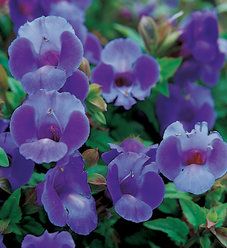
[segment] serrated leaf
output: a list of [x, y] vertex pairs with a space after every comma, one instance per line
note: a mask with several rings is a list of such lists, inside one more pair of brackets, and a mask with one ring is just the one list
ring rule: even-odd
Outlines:
[[30, 234], [36, 235], [37, 236], [41, 235], [44, 231], [44, 230], [43, 226], [39, 223], [33, 218], [29, 216], [26, 216], [23, 220], [22, 226], [24, 235], [29, 233]]
[[168, 217], [167, 218], [159, 219], [154, 220], [143, 223], [145, 224], [143, 225], [149, 229], [154, 230], [161, 231], [167, 234], [177, 245], [181, 244], [185, 244], [187, 240], [187, 237], [189, 233], [189, 229], [185, 222], [182, 221], [176, 218]]
[[0, 167], [8, 167], [9, 166], [9, 162], [8, 157], [5, 151], [0, 147]]
[[226, 219], [227, 217], [227, 203], [223, 203], [225, 204], [219, 204], [221, 205], [212, 208], [217, 214], [218, 220], [217, 218], [217, 222], [215, 226], [217, 227], [221, 227]]
[[195, 229], [196, 230], [198, 229], [200, 225], [205, 224], [206, 224], [206, 212], [204, 208], [202, 208], [198, 205], [192, 201], [183, 199], [181, 199], [180, 202], [181, 207], [183, 211], [183, 213], [187, 219], [189, 223], [191, 223]]
[[158, 209], [162, 212], [166, 214], [176, 214], [178, 211], [178, 204], [176, 199], [174, 199], [166, 198], [159, 207]]

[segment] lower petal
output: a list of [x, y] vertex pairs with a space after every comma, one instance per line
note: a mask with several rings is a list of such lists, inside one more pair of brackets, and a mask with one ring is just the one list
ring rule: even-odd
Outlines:
[[152, 215], [152, 208], [148, 205], [142, 201], [130, 195], [124, 195], [116, 202], [115, 206], [115, 210], [120, 216], [129, 221], [131, 221], [137, 223], [146, 221], [150, 219]]
[[215, 179], [213, 175], [203, 166], [197, 165], [191, 165], [186, 167], [185, 167], [179, 175], [175, 178], [174, 182], [176, 186], [179, 190], [192, 193], [197, 195], [203, 193], [207, 191], [211, 188], [215, 181]]
[[93, 198], [91, 196], [90, 198], [84, 197], [78, 194], [69, 194], [64, 200], [64, 206], [67, 210], [68, 212], [67, 223], [73, 231], [79, 234], [83, 235], [87, 235], [95, 229], [97, 225], [97, 218], [95, 202]]
[[59, 90], [64, 84], [66, 80], [66, 75], [64, 71], [53, 66], [44, 66], [33, 72], [30, 72], [24, 75], [21, 81], [24, 88], [27, 93], [32, 94], [36, 92], [40, 89], [45, 89], [49, 91], [52, 90]]
[[26, 143], [20, 146], [20, 152], [26, 159], [30, 159], [39, 164], [44, 163], [56, 162], [57, 161], [64, 157], [68, 150], [66, 144], [65, 144], [61, 142], [56, 142], [46, 138], [34, 142], [28, 143]]

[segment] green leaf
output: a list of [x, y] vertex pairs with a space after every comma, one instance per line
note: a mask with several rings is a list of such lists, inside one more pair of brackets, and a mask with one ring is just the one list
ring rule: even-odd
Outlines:
[[177, 214], [178, 210], [178, 204], [176, 199], [166, 198], [159, 207], [158, 209], [162, 212], [166, 214]]
[[219, 204], [221, 205], [212, 208], [212, 210], [214, 210], [217, 214], [217, 218], [218, 216], [217, 222], [215, 226], [216, 227], [221, 227], [226, 219], [227, 217], [227, 203], [223, 203], [225, 204]]
[[121, 25], [122, 24], [115, 24], [114, 27], [117, 31], [126, 37], [129, 38], [134, 41], [143, 49], [145, 49], [144, 43], [142, 39], [139, 34], [140, 33], [138, 33], [133, 29], [129, 27]]
[[185, 222], [182, 221], [176, 218], [168, 217], [167, 218], [159, 219], [154, 220], [143, 223], [145, 224], [143, 225], [149, 229], [154, 230], [161, 231], [167, 234], [177, 245], [184, 244], [186, 243], [188, 234], [189, 234], [189, 229]]
[[21, 210], [19, 205], [21, 194], [21, 190], [19, 189], [15, 191], [14, 191], [10, 197], [5, 201], [0, 211], [0, 219], [9, 219], [10, 221], [10, 223], [19, 223], [22, 217], [22, 215]]
[[160, 65], [161, 81], [163, 81], [167, 80], [173, 76], [181, 64], [182, 60], [182, 58], [171, 58], [166, 57], [158, 59], [158, 61]]
[[32, 234], [37, 236], [41, 235], [44, 231], [44, 230], [43, 226], [39, 223], [33, 218], [29, 216], [26, 216], [23, 220], [22, 226], [24, 235], [28, 234]]
[[100, 152], [104, 152], [110, 149], [108, 143], [112, 143], [114, 142], [112, 138], [110, 137], [108, 132], [97, 130], [92, 128], [90, 136], [86, 144], [88, 146], [92, 148], [98, 148]]
[[217, 228], [213, 230], [212, 231], [212, 232], [223, 246], [226, 247], [227, 247], [227, 228], [225, 227], [221, 228]]
[[9, 166], [9, 162], [8, 157], [5, 151], [0, 147], [0, 166], [3, 167], [8, 167]]
[[187, 194], [189, 193], [179, 191], [177, 190], [175, 185], [173, 184], [175, 183], [169, 183], [165, 185], [166, 189], [165, 195], [165, 199], [183, 199], [190, 200], [192, 199], [191, 195]]
[[166, 80], [160, 80], [156, 85], [154, 89], [156, 91], [157, 91], [163, 95], [167, 97], [169, 97], [169, 90], [168, 81]]
[[211, 247], [211, 242], [209, 238], [209, 235], [205, 235], [201, 237], [200, 238], [200, 242], [201, 248], [207, 248]]
[[182, 206], [183, 213], [187, 219], [189, 223], [191, 223], [195, 229], [196, 230], [198, 229], [200, 225], [205, 224], [206, 224], [206, 212], [204, 208], [202, 208], [198, 205], [192, 201], [190, 200], [181, 199], [180, 202], [181, 208]]
[[10, 197], [5, 201], [0, 211], [0, 218], [3, 222], [4, 221], [10, 222], [9, 223], [6, 230], [4, 230], [4, 233], [10, 233], [12, 232], [19, 235], [22, 235], [22, 233], [19, 226], [17, 224], [21, 221], [22, 215], [22, 213], [19, 205], [21, 194], [21, 190], [19, 189], [15, 191], [14, 191]]

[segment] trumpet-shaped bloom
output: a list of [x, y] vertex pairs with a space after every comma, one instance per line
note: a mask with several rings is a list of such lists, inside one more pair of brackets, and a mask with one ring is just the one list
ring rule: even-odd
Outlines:
[[31, 159], [37, 163], [57, 161], [64, 157], [66, 154], [78, 149], [85, 143], [89, 135], [89, 122], [87, 116], [86, 118], [85, 110], [81, 101], [74, 96], [68, 93], [59, 93], [55, 91], [51, 91], [40, 90], [36, 94], [32, 95], [13, 113], [10, 127], [12, 135], [20, 149], [20, 153], [27, 159]]
[[45, 231], [42, 235], [38, 237], [31, 235], [27, 234], [22, 242], [22, 248], [42, 248], [40, 247], [47, 248], [64, 248], [62, 247], [69, 248], [74, 248], [76, 247], [74, 242], [71, 236], [68, 232], [65, 231], [61, 232], [50, 233], [47, 231]]
[[161, 178], [158, 174], [154, 172], [154, 167], [152, 163], [151, 164], [147, 163], [151, 158], [145, 155], [132, 152], [125, 152], [121, 153], [110, 162], [108, 166], [107, 183], [108, 190], [112, 199], [114, 206], [116, 212], [125, 219], [136, 223], [146, 221], [151, 218], [154, 209], [158, 207], [161, 203], [163, 199], [164, 195], [164, 184]]
[[67, 224], [73, 231], [79, 234], [86, 235], [95, 229], [97, 225], [97, 221], [96, 206], [89, 187], [87, 181], [87, 175], [83, 168], [84, 165], [81, 156], [76, 155], [69, 158], [68, 157], [63, 160], [58, 162], [55, 168], [51, 169], [47, 174], [43, 186], [43, 191], [41, 195], [41, 201], [48, 215], [50, 221], [54, 224], [62, 227]]
[[32, 175], [34, 167], [34, 163], [30, 160], [26, 160], [19, 152], [19, 150], [12, 137], [10, 133], [6, 132], [0, 134], [0, 147], [2, 147], [8, 155], [10, 164], [9, 167], [3, 168], [5, 167], [0, 167], [0, 178], [6, 178], [9, 182], [13, 191], [18, 188], [27, 183]]
[[60, 17], [50, 16], [46, 17], [40, 17], [29, 23], [24, 24], [18, 31], [18, 36], [12, 43], [9, 48], [9, 64], [11, 72], [16, 79], [21, 80], [23, 86], [26, 92], [30, 94], [34, 93], [40, 89], [53, 90], [59, 90], [65, 83], [68, 77], [72, 75], [81, 62], [83, 53], [83, 48], [72, 27], [66, 20]]
[[107, 44], [101, 55], [101, 61], [94, 70], [92, 76], [93, 82], [101, 85], [104, 98], [108, 103], [113, 102], [117, 106], [122, 106], [128, 110], [135, 104], [137, 100], [143, 100], [150, 95], [151, 89], [159, 79], [159, 66], [155, 59], [147, 55], [143, 55], [138, 45], [129, 39], [116, 39]]
[[164, 134], [163, 133], [167, 126], [176, 121], [180, 121], [184, 126], [184, 128], [188, 131], [192, 130], [194, 126], [197, 122], [206, 121], [208, 124], [209, 129], [213, 128], [216, 119], [216, 115], [214, 107], [214, 102], [210, 90], [204, 87], [196, 85], [191, 83], [192, 84], [187, 84], [183, 87], [178, 84], [173, 84], [169, 85], [170, 96], [166, 97], [162, 95], [159, 95], [156, 102], [156, 111], [160, 126], [160, 133]]
[[145, 147], [139, 140], [131, 138], [126, 138], [122, 143], [118, 145], [114, 144], [109, 144], [111, 149], [111, 150], [102, 154], [102, 158], [106, 164], [108, 164], [121, 153], [132, 152], [149, 156], [151, 158], [145, 163], [149, 164], [153, 163], [154, 169], [154, 171], [156, 167], [155, 163], [156, 157], [156, 153], [158, 145], [152, 145], [148, 147]]
[[183, 29], [183, 33], [181, 38], [183, 43], [182, 50], [182, 55], [186, 58], [182, 65], [177, 72], [174, 80], [180, 83], [189, 82], [193, 82], [200, 79], [205, 83], [211, 86], [217, 83], [219, 77], [220, 71], [224, 64], [225, 55], [221, 52], [219, 47], [218, 40], [218, 24], [216, 15], [212, 11], [207, 11], [201, 12], [197, 11], [192, 14]]
[[190, 132], [186, 132], [180, 122], [175, 122], [166, 128], [163, 139], [157, 151], [157, 165], [159, 168], [161, 173], [169, 179], [173, 181], [178, 189], [183, 191], [190, 192], [194, 194], [201, 194], [209, 190], [217, 179], [223, 176], [227, 170], [227, 144], [222, 139], [218, 132], [208, 133], [208, 127], [206, 122], [196, 124], [194, 129]]

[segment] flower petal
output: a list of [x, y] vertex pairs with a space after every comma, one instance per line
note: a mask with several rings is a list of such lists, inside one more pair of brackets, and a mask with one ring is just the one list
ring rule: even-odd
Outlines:
[[20, 146], [20, 152], [26, 159], [30, 159], [39, 164], [44, 163], [48, 163], [57, 161], [64, 157], [68, 150], [66, 144], [65, 144], [61, 142], [57, 142], [44, 138], [46, 139], [41, 139], [37, 141], [29, 143], [25, 143]]
[[215, 177], [203, 166], [197, 165], [189, 165], [191, 166], [186, 166], [182, 171], [174, 180], [174, 182], [176, 186], [179, 190], [192, 193], [197, 195], [203, 193], [207, 191], [211, 188], [215, 181]]

